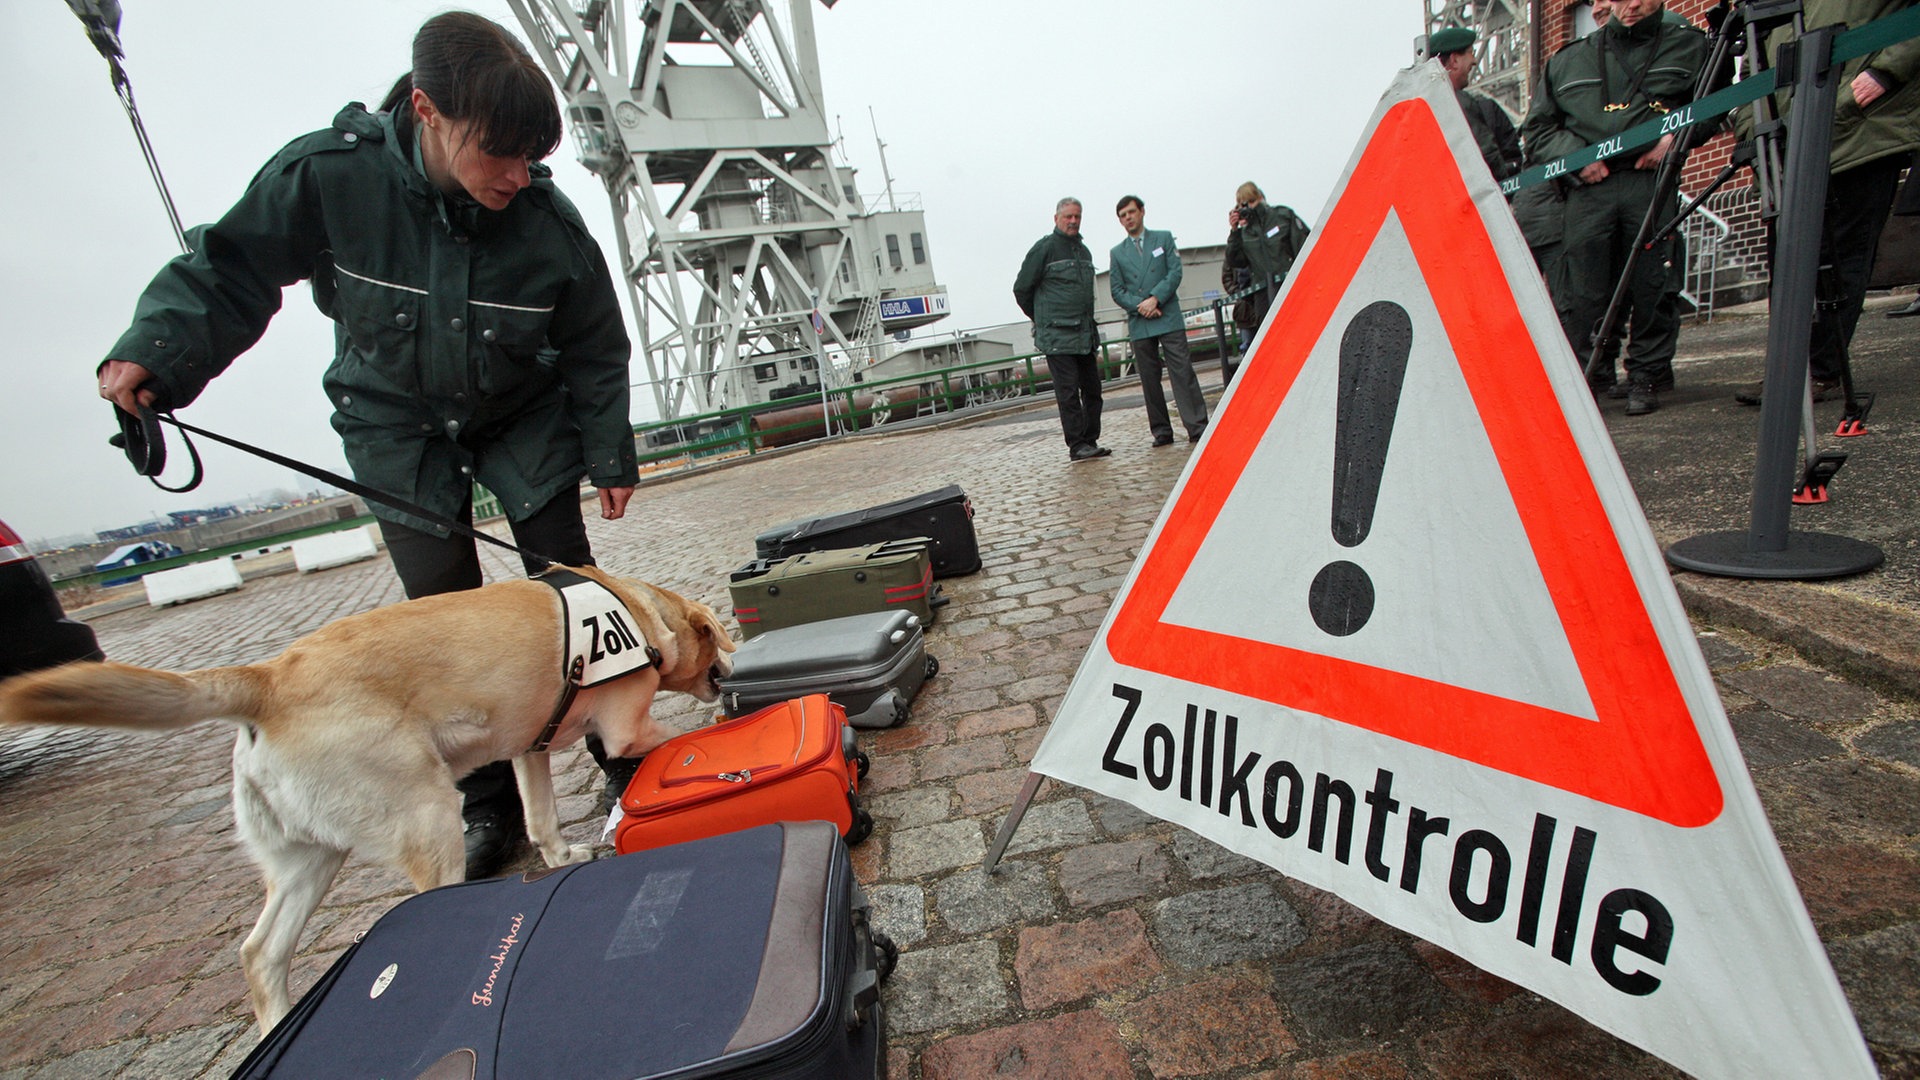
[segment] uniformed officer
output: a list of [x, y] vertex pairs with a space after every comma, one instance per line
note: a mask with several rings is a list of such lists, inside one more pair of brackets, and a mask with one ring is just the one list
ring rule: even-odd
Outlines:
[[[1704, 32], [1664, 17], [1663, 0], [1616, 0], [1612, 19], [1600, 30], [1552, 56], [1522, 129], [1530, 159], [1547, 162], [1668, 114], [1691, 101], [1710, 50]], [[1567, 196], [1560, 305], [1566, 334], [1584, 363], [1641, 223], [1655, 197], [1655, 172], [1676, 141], [1670, 132], [1648, 149], [1628, 151], [1591, 163], [1579, 171]], [[1672, 360], [1677, 338], [1677, 315], [1660, 301], [1669, 288], [1674, 247], [1670, 239], [1636, 258], [1627, 296], [1633, 332], [1625, 360], [1629, 382], [1627, 415], [1642, 415], [1658, 409], [1657, 390], [1672, 386]], [[1591, 379], [1596, 392], [1607, 390], [1616, 379], [1611, 369]], [[1660, 215], [1664, 221], [1678, 208], [1670, 193]]]
[[[133, 323], [97, 370], [100, 394], [131, 413], [140, 403], [164, 409], [186, 406], [263, 333], [287, 286], [310, 278], [316, 303], [336, 324], [336, 357], [322, 379], [349, 464], [358, 481], [455, 520], [470, 521], [475, 480], [497, 494], [519, 545], [572, 565], [593, 564], [577, 490], [583, 475], [597, 488], [602, 518], [621, 518], [637, 481], [628, 387], [629, 344], [606, 262], [579, 215], [539, 163], [561, 140], [561, 119], [547, 74], [509, 32], [477, 14], [450, 11], [426, 21], [413, 41], [413, 69], [398, 81], [379, 112], [349, 104], [327, 129], [297, 138], [270, 160], [221, 220], [190, 232], [193, 251], [163, 266], [138, 302]], [[390, 557], [409, 598], [475, 588], [484, 581], [473, 540], [373, 502]], [[468, 877], [496, 873], [524, 838], [523, 812], [510, 765], [497, 761], [464, 778]], [[606, 762], [610, 787], [620, 787], [637, 762]]]
[[1305, 246], [1309, 235], [1309, 228], [1289, 207], [1267, 203], [1260, 188], [1250, 181], [1240, 185], [1236, 192], [1236, 204], [1229, 214], [1230, 231], [1224, 265], [1230, 268], [1245, 268], [1250, 273], [1250, 285], [1257, 290], [1252, 296], [1251, 325], [1256, 330], [1263, 325], [1270, 306], [1293, 263]]
[[1520, 170], [1521, 155], [1519, 136], [1505, 110], [1490, 98], [1467, 90], [1475, 62], [1474, 47], [1478, 38], [1472, 28], [1448, 27], [1429, 35], [1427, 49], [1429, 57], [1438, 62], [1450, 81], [1483, 158], [1495, 180], [1502, 180]]
[[1035, 349], [1045, 355], [1071, 463], [1110, 455], [1111, 450], [1098, 444], [1103, 406], [1097, 353], [1099, 341], [1093, 313], [1094, 263], [1080, 233], [1082, 203], [1070, 196], [1057, 202], [1053, 230], [1030, 248], [1017, 274], [1012, 291], [1022, 311], [1032, 320]]

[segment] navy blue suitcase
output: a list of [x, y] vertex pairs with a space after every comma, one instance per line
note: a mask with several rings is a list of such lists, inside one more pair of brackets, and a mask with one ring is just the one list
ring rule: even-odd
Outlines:
[[336, 962], [234, 1074], [236, 1078], [382, 1077], [391, 1080], [562, 1080], [764, 1077], [866, 1080], [885, 1076], [885, 1031], [877, 984], [892, 966], [893, 946], [872, 930], [839, 833], [827, 822], [776, 824], [554, 870], [448, 886], [411, 897], [386, 914]]
[[880, 505], [779, 525], [755, 536], [756, 557], [767, 560], [806, 552], [852, 547], [920, 537], [929, 538], [933, 577], [942, 578], [971, 574], [982, 568], [971, 501], [958, 485], [949, 486]]

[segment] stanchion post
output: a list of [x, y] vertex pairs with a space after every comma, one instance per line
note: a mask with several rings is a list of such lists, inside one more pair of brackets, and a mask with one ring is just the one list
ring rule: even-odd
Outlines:
[[1749, 531], [1709, 533], [1679, 541], [1666, 551], [1669, 563], [1684, 569], [1740, 578], [1803, 579], [1839, 577], [1875, 568], [1885, 557], [1876, 546], [1845, 537], [1790, 530], [1789, 523], [1819, 262], [1838, 72], [1830, 62], [1836, 28], [1823, 26], [1782, 49], [1774, 70], [1784, 75], [1791, 70], [1793, 89], [1771, 283], [1768, 341]]

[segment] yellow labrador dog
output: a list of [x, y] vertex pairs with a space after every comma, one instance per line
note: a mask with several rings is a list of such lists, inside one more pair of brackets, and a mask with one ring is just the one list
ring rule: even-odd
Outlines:
[[549, 746], [565, 746], [593, 729], [614, 757], [639, 756], [674, 734], [655, 723], [649, 709], [657, 691], [680, 691], [713, 702], [735, 646], [711, 608], [658, 587], [581, 568], [573, 571], [609, 589], [633, 619], [629, 629], [657, 654], [657, 663], [615, 680], [579, 689], [564, 707], [562, 603], [556, 589], [541, 581], [515, 581], [400, 603], [336, 620], [263, 663], [178, 674], [110, 663], [70, 665], [0, 683], [0, 723], [105, 726], [159, 731], [219, 718], [236, 724], [233, 807], [238, 831], [262, 870], [267, 892], [263, 913], [241, 948], [249, 998], [263, 1036], [289, 1009], [288, 970], [301, 933], [349, 852], [401, 869], [421, 891], [463, 880], [465, 866], [458, 778], [483, 763], [512, 758], [525, 809], [528, 833], [549, 867], [587, 860], [592, 852], [562, 839], [543, 737]]

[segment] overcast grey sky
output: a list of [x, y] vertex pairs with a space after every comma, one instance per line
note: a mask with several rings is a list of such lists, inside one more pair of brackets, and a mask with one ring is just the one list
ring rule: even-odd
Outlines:
[[[923, 197], [935, 270], [950, 292], [953, 315], [926, 333], [1018, 320], [1009, 285], [1025, 249], [1049, 228], [1054, 201], [1071, 193], [1087, 203], [1086, 238], [1100, 264], [1121, 234], [1110, 207], [1125, 192], [1145, 199], [1149, 224], [1194, 245], [1220, 242], [1235, 185], [1250, 178], [1315, 224], [1377, 98], [1411, 57], [1423, 14], [1418, 0], [1192, 0], [1174, 5], [1133, 0], [840, 0], [831, 10], [815, 5], [825, 95], [866, 193], [883, 187], [867, 110], [874, 109], [897, 190]], [[32, 539], [132, 524], [168, 510], [220, 504], [271, 488], [313, 486], [295, 474], [219, 446], [203, 447], [209, 478], [197, 492], [172, 496], [149, 486], [105, 442], [113, 421], [94, 390], [91, 372], [125, 327], [140, 289], [177, 247], [102, 62], [62, 0], [9, 0], [0, 39], [0, 130], [12, 156], [0, 179], [8, 256], [0, 265], [0, 321], [8, 335], [0, 360], [0, 517]], [[262, 163], [294, 136], [323, 126], [347, 100], [376, 102], [405, 66], [411, 34], [429, 14], [464, 5], [520, 30], [505, 0], [460, 4], [422, 0], [125, 0], [121, 34], [136, 98], [183, 219], [191, 226], [223, 213]], [[344, 472], [318, 379], [330, 359], [333, 336], [303, 287], [289, 290], [272, 330], [181, 416], [200, 425]], [[617, 258], [611, 213], [599, 182], [573, 159], [569, 142], [549, 162], [611, 257]]]

